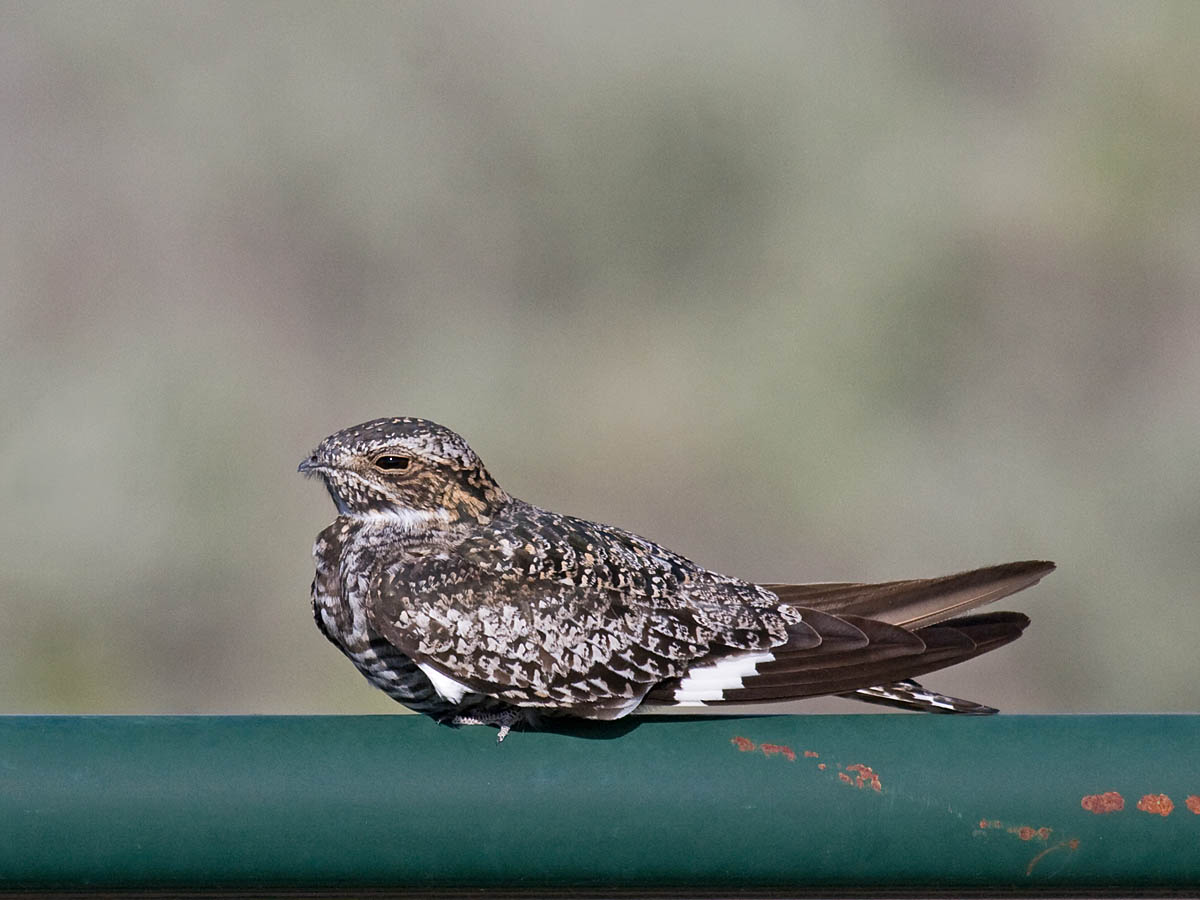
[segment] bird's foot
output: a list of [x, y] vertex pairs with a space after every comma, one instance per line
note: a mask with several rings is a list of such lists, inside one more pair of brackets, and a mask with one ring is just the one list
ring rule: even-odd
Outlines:
[[445, 721], [452, 726], [473, 725], [498, 725], [497, 743], [501, 743], [511, 731], [513, 726], [524, 720], [524, 713], [520, 710], [514, 708], [500, 711], [470, 715], [456, 715]]

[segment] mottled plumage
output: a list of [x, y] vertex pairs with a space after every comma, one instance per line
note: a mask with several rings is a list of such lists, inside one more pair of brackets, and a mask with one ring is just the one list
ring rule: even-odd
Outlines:
[[981, 713], [995, 710], [927, 691], [911, 679], [1015, 640], [1029, 621], [1019, 613], [957, 615], [1033, 584], [1054, 568], [1049, 562], [1014, 563], [941, 578], [880, 584], [758, 585], [708, 571], [683, 557], [624, 529], [552, 513], [504, 493], [460, 435], [432, 422], [408, 417], [374, 420], [329, 436], [299, 468], [323, 480], [340, 515], [316, 540], [312, 600], [317, 626], [374, 684], [405, 705], [446, 722], [510, 725], [543, 713], [615, 720], [644, 705], [707, 706], [843, 693], [871, 702], [935, 711]]

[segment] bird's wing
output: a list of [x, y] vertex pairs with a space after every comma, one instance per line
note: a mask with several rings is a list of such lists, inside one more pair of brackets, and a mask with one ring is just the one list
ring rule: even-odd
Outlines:
[[[812, 609], [799, 609], [803, 619], [815, 628], [823, 628], [823, 616], [858, 626], [868, 640], [840, 651], [823, 644], [814, 648], [774, 647], [747, 660], [751, 663], [734, 672], [729, 660], [720, 659], [691, 667], [685, 677], [668, 680], [655, 687], [645, 698], [648, 703], [678, 706], [710, 706], [799, 699], [834, 694], [855, 694], [856, 698], [881, 702], [890, 687], [891, 703], [912, 708], [914, 703], [902, 703], [900, 682], [967, 660], [1018, 638], [1030, 620], [1020, 613], [1000, 612], [958, 618], [916, 630], [851, 615], [835, 616]], [[991, 709], [960, 700], [962, 708], [945, 711], [982, 712]]]
[[372, 581], [368, 614], [377, 631], [424, 667], [436, 685], [442, 676], [454, 680], [442, 685], [450, 692], [468, 690], [496, 697], [514, 705], [546, 707], [595, 718], [616, 718], [632, 710], [655, 684], [684, 673], [693, 661], [720, 652], [757, 651], [791, 641], [819, 644], [822, 639], [804, 623], [790, 624], [779, 611], [777, 598], [757, 586], [707, 572], [690, 561], [629, 531], [547, 512], [515, 500], [502, 517], [437, 558], [385, 562]]
[[691, 668], [686, 678], [668, 680], [647, 694], [647, 702], [671, 705], [702, 706], [797, 699], [837, 693], [908, 708], [934, 708], [956, 712], [989, 712], [990, 708], [908, 687], [904, 683], [917, 676], [961, 662], [1017, 639], [1029, 622], [1021, 613], [1001, 612], [969, 616], [958, 615], [1034, 584], [1055, 568], [1052, 562], [1016, 562], [937, 578], [872, 584], [761, 585], [798, 611], [803, 621], [823, 631], [825, 620], [834, 619], [859, 627], [866, 639], [859, 645], [836, 651], [827, 642], [816, 648], [779, 646], [729, 676], [731, 666], [719, 660]]
[[871, 584], [843, 583], [808, 584], [762, 584], [784, 602], [817, 609], [838, 615], [847, 614], [865, 617], [912, 629], [917, 629], [941, 622], [1034, 585], [1055, 568], [1054, 562], [1026, 561], [1005, 564], [934, 578]]
[[[510, 556], [502, 566], [493, 552], [475, 548], [445, 557], [384, 567], [373, 581], [367, 615], [376, 630], [424, 669], [447, 700], [468, 692], [484, 694], [518, 706], [549, 708], [591, 718], [619, 718], [645, 701], [656, 704], [702, 706], [802, 698], [889, 685], [968, 659], [1017, 638], [1029, 620], [1015, 612], [944, 619], [1033, 583], [1053, 567], [1045, 563], [1018, 563], [945, 578], [877, 585], [764, 586], [779, 596], [782, 604], [758, 587], [693, 570], [683, 572], [676, 557], [658, 561], [641, 555], [606, 570], [611, 577], [564, 577], [564, 569]], [[627, 548], [616, 547], [609, 565]], [[670, 581], [671, 590], [653, 587]]]
[[[382, 572], [372, 590], [368, 613], [373, 628], [425, 669], [444, 696], [458, 688], [492, 696], [518, 706], [546, 707], [594, 718], [616, 718], [632, 710], [655, 684], [683, 673], [692, 659], [709, 654], [717, 629], [699, 613], [681, 605], [663, 606], [603, 584], [582, 585], [513, 574], [499, 576], [456, 558], [428, 560]], [[780, 621], [774, 638], [766, 622], [753, 620], [753, 611], [746, 610], [740, 638], [750, 650], [787, 640]], [[766, 608], [760, 613], [779, 618]], [[439, 683], [439, 675], [452, 681]]]

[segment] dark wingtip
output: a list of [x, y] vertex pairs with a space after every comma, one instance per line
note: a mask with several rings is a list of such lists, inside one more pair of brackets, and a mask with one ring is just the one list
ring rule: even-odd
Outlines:
[[1056, 565], [1053, 561], [1037, 560], [1025, 560], [997, 565], [969, 572], [961, 573], [963, 576], [983, 579], [1000, 578], [1018, 578], [1026, 580], [1024, 585], [1013, 589], [1010, 593], [1025, 589], [1037, 583], [1056, 569]]
[[1042, 560], [1031, 560], [1012, 563], [1007, 565], [1015, 572], [1019, 571], [1026, 572], [1031, 575], [1035, 574], [1040, 578], [1054, 571], [1057, 567], [1055, 562]]
[[1000, 710], [993, 707], [983, 705], [979, 705], [977, 708], [959, 711], [959, 715], [967, 715], [988, 716], [998, 714]]

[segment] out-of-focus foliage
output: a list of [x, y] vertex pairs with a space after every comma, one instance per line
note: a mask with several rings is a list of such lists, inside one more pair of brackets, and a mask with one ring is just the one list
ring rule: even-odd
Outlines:
[[1183, 710], [1196, 708], [1200, 489], [1200, 4], [1180, 3], [680, 3], [7, 3], [0, 15], [0, 603], [0, 707], [5, 711], [393, 711], [313, 629], [307, 606], [311, 540], [333, 512], [322, 489], [297, 477], [294, 465], [327, 432], [378, 415], [425, 415], [464, 432], [509, 491], [552, 508], [626, 525], [729, 574], [769, 581], [914, 577], [1024, 557], [1056, 558], [1061, 571], [1011, 605], [1034, 615], [1034, 628], [1014, 647], [930, 680], [940, 687], [1017, 711]]

